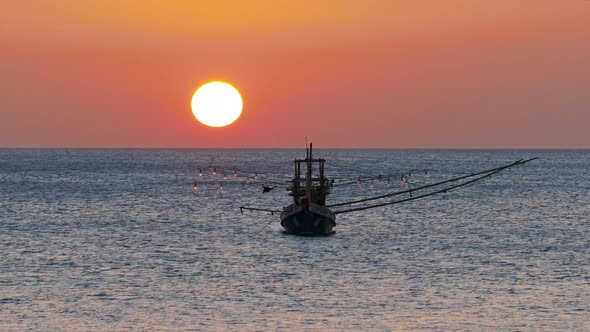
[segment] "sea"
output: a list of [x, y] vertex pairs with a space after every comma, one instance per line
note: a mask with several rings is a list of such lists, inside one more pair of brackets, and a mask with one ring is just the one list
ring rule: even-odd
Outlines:
[[[314, 149], [314, 157], [326, 159], [326, 175], [335, 182], [327, 201], [333, 203], [386, 194], [484, 170], [528, 158], [538, 159], [461, 188], [423, 199], [337, 215], [336, 234], [323, 237], [302, 237], [283, 233], [278, 213], [240, 211], [240, 206], [281, 209], [291, 203], [286, 184], [293, 175], [293, 159], [306, 157], [304, 149], [0, 149], [0, 331], [590, 331], [590, 150], [396, 150]], [[264, 194], [263, 185], [273, 189]]]

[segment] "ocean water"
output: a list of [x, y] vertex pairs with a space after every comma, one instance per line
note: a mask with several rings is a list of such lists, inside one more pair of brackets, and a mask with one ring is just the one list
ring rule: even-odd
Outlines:
[[[523, 158], [541, 158], [460, 190], [410, 203], [338, 215], [336, 234], [326, 237], [299, 237], [282, 233], [277, 213], [240, 213], [240, 205], [280, 208], [289, 204], [285, 182], [292, 174], [292, 159], [305, 156], [303, 150], [164, 150], [0, 149], [0, 331], [232, 331], [361, 331], [437, 331], [460, 330], [491, 331], [588, 331], [590, 326], [590, 150], [316, 150], [314, 155], [327, 159], [326, 174], [337, 182], [328, 201], [337, 202], [399, 190], [399, 179], [364, 181], [360, 187], [354, 182], [360, 176], [400, 174], [412, 171], [411, 186], [497, 166]], [[262, 193], [261, 184], [276, 186], [270, 193]], [[200, 168], [204, 176], [193, 187]]]

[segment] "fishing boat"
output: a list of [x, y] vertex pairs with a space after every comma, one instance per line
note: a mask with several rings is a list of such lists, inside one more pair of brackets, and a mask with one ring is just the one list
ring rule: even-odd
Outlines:
[[[293, 203], [282, 209], [245, 206], [240, 207], [241, 212], [250, 211], [268, 212], [272, 214], [279, 213], [281, 225], [287, 233], [299, 235], [328, 235], [335, 232], [337, 214], [355, 212], [392, 205], [404, 203], [450, 192], [462, 187], [481, 181], [508, 169], [525, 164], [538, 158], [523, 159], [485, 170], [471, 173], [432, 183], [410, 187], [407, 180], [412, 177], [412, 172], [400, 175], [403, 182], [402, 190], [386, 193], [381, 195], [328, 204], [326, 202], [326, 198], [334, 185], [334, 180], [330, 180], [325, 176], [324, 167], [325, 160], [312, 158], [312, 143], [306, 150], [306, 159], [294, 159], [294, 178], [290, 181], [289, 194], [293, 198]], [[380, 175], [374, 178], [381, 181], [385, 178]], [[362, 178], [358, 179], [359, 186]], [[429, 172], [425, 171], [426, 178]]]
[[310, 144], [306, 158], [294, 160], [294, 177], [291, 182], [289, 190], [289, 194], [293, 199], [293, 203], [285, 208], [281, 213], [280, 217], [282, 226], [286, 232], [299, 235], [328, 235], [334, 233], [336, 224], [334, 212], [326, 206], [326, 197], [330, 191], [330, 184], [324, 173], [324, 159], [314, 159], [312, 156], [312, 144]]

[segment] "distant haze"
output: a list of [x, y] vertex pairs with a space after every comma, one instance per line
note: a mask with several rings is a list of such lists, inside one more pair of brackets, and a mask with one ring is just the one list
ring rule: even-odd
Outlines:
[[[3, 2], [0, 18], [0, 147], [303, 147], [305, 136], [318, 147], [451, 148], [590, 148], [590, 1], [572, 0], [464, 1], [306, 1], [40, 1]], [[245, 109], [236, 123], [224, 128], [208, 128], [197, 122], [190, 109], [191, 95], [200, 84], [212, 80], [225, 80], [235, 85], [243, 95]]]

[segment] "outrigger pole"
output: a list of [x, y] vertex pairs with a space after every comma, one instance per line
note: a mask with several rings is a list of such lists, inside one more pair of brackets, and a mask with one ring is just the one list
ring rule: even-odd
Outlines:
[[462, 180], [468, 178], [477, 177], [465, 182], [450, 186], [428, 193], [404, 199], [377, 204], [341, 210], [334, 211], [335, 214], [354, 212], [379, 207], [403, 203], [447, 192], [473, 183], [482, 180], [507, 169], [515, 166], [524, 164], [538, 158], [537, 157], [525, 160], [520, 160], [510, 164], [492, 169], [459, 177], [436, 183], [412, 189], [384, 195], [353, 201], [335, 204], [330, 206], [339, 206], [362, 202], [384, 198], [402, 194], [405, 193], [410, 193], [431, 187], [438, 186], [443, 184]]
[[270, 212], [272, 214], [277, 213], [281, 213], [282, 211], [282, 210], [263, 208], [249, 207], [245, 206], [241, 206], [240, 208], [240, 212], [243, 213], [243, 210], [256, 211], [266, 212]]
[[[435, 183], [422, 186], [406, 190], [396, 192], [373, 197], [327, 205], [327, 207], [334, 207], [347, 205], [385, 198], [423, 190], [428, 188], [435, 187], [448, 183], [454, 182], [492, 172], [497, 173], [504, 170], [515, 166], [524, 164], [538, 158], [537, 157], [526, 160], [519, 160], [510, 164], [491, 169], [454, 178]], [[480, 179], [486, 178], [485, 176]], [[471, 183], [476, 181], [472, 181]]]

